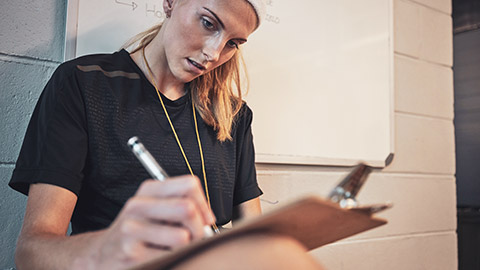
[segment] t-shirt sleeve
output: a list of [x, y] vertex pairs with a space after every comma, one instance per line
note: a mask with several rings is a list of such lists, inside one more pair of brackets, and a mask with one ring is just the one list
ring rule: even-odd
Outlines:
[[28, 195], [29, 186], [33, 183], [47, 183], [68, 189], [78, 195], [83, 177], [82, 171], [85, 165], [88, 144], [84, 106], [83, 98], [75, 79], [73, 68], [63, 63], [56, 70], [44, 89], [35, 108], [27, 129], [21, 149], [9, 186], [22, 193]]
[[237, 132], [240, 132], [237, 148], [238, 149], [237, 168], [237, 180], [235, 185], [235, 189], [233, 201], [234, 206], [259, 196], [263, 194], [262, 190], [259, 187], [257, 181], [255, 165], [255, 155], [251, 125], [253, 118], [253, 114], [250, 108], [245, 103], [239, 113], [240, 115], [238, 123], [237, 121], [238, 128]]

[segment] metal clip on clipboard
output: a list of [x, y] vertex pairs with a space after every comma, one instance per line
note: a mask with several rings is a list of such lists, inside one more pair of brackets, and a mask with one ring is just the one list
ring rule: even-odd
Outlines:
[[356, 196], [361, 188], [365, 182], [372, 169], [368, 166], [364, 164], [358, 164], [330, 193], [328, 196], [328, 199], [333, 202], [338, 204], [342, 208], [361, 212], [367, 214], [371, 214], [379, 212], [393, 206], [393, 204], [389, 202], [382, 204], [375, 204], [371, 205], [359, 206]]

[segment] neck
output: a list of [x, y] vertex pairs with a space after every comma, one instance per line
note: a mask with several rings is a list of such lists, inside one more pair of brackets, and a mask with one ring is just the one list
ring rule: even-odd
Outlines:
[[[178, 80], [171, 73], [167, 65], [166, 57], [164, 53], [163, 46], [155, 46], [155, 40], [158, 36], [155, 39], [142, 50], [140, 50], [130, 55], [134, 61], [140, 68], [146, 77], [153, 85], [157, 87], [160, 92], [170, 100], [175, 100], [185, 95], [185, 83]], [[143, 53], [145, 53], [145, 57], [144, 59]]]

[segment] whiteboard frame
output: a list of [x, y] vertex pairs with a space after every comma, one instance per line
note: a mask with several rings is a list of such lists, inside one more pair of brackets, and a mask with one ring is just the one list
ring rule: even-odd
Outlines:
[[373, 167], [380, 168], [387, 167], [393, 161], [395, 154], [395, 106], [394, 69], [394, 9], [394, 0], [387, 0], [388, 4], [389, 38], [388, 36], [389, 70], [389, 104], [390, 111], [389, 109], [390, 139], [389, 153], [384, 160], [363, 160], [343, 158], [335, 158], [315, 156], [299, 155], [286, 155], [264, 154], [256, 153], [256, 163], [261, 164], [309, 165], [332, 166], [353, 166], [361, 162]]
[[78, 19], [78, 10], [79, 0], [68, 0], [67, 3], [66, 32], [65, 30], [65, 40], [64, 57], [65, 61], [75, 58], [76, 52], [77, 35]]

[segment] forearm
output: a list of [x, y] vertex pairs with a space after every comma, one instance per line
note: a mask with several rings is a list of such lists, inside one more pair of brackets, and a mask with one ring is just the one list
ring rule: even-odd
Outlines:
[[203, 226], [216, 222], [213, 214], [209, 208], [200, 185], [198, 179], [190, 176], [177, 177], [175, 181], [145, 181], [139, 188], [134, 196], [127, 201], [118, 215], [108, 228], [100, 231], [70, 236], [65, 236], [76, 201], [76, 196], [72, 193], [61, 188], [49, 185], [32, 185], [29, 194], [29, 199], [22, 229], [17, 246], [16, 261], [18, 269], [80, 269], [84, 270], [99, 269], [124, 269], [168, 253], [172, 250], [204, 237]]
[[221, 241], [216, 242], [199, 252], [185, 258], [172, 268], [174, 269], [191, 270], [201, 269], [218, 270], [228, 269], [231, 270], [256, 269], [271, 269], [282, 270], [286, 269], [319, 270], [324, 269], [312, 257], [308, 255], [304, 246], [296, 240], [286, 236], [263, 233], [248, 233], [232, 238], [225, 238]]
[[233, 214], [233, 223], [235, 226], [235, 223], [241, 220], [249, 219], [257, 216], [261, 215], [261, 207], [259, 198], [258, 197], [242, 203], [241, 204], [234, 207]]
[[[19, 239], [15, 256], [16, 265], [19, 270], [26, 269], [47, 269], [51, 270], [60, 269], [72, 269], [72, 266], [78, 266], [88, 264], [95, 259], [94, 256], [97, 243], [96, 241], [104, 231], [97, 231], [71, 236], [67, 236], [41, 233], [26, 235], [22, 235]], [[89, 269], [86, 267], [82, 267], [78, 269]]]

